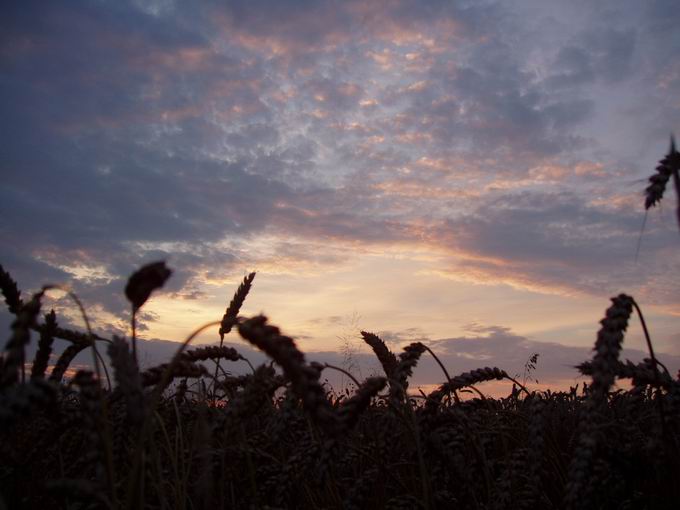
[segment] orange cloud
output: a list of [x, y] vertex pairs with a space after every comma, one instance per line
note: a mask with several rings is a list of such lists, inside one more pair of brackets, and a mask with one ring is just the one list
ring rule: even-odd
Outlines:
[[398, 181], [382, 181], [373, 185], [373, 188], [387, 195], [414, 198], [439, 199], [456, 198], [474, 198], [480, 194], [471, 191], [439, 186], [429, 186], [425, 183], [416, 181], [408, 181], [400, 180]]

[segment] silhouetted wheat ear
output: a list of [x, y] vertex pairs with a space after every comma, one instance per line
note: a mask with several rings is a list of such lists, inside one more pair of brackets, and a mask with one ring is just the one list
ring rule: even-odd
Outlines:
[[10, 312], [15, 315], [16, 315], [23, 304], [21, 298], [16, 282], [12, 279], [9, 273], [0, 265], [0, 287], [6, 303]]
[[148, 299], [153, 291], [163, 286], [172, 273], [170, 269], [166, 267], [165, 262], [161, 261], [145, 265], [133, 273], [129, 278], [125, 288], [125, 295], [131, 303], [135, 313]]
[[224, 359], [232, 361], [238, 361], [244, 358], [233, 348], [225, 346], [206, 346], [183, 352], [180, 357], [181, 359], [192, 362], [211, 360]]
[[680, 153], [676, 150], [674, 137], [671, 135], [671, 143], [669, 153], [661, 160], [656, 168], [656, 173], [649, 178], [650, 185], [645, 190], [645, 209], [652, 207], [659, 203], [663, 197], [668, 181], [672, 175], [677, 174], [680, 170]]
[[674, 141], [672, 138], [672, 151], [674, 152], [673, 157], [672, 166], [673, 164], [673, 172], [674, 184], [676, 192], [676, 198], [677, 202], [676, 207], [676, 217], [678, 222], [678, 226], [680, 229], [680, 154], [674, 148]]
[[362, 338], [373, 350], [376, 356], [381, 364], [385, 374], [389, 378], [394, 378], [398, 363], [396, 356], [389, 349], [381, 338], [374, 334], [366, 331], [361, 331]]
[[0, 374], [0, 387], [4, 387], [16, 383], [19, 378], [19, 372], [23, 370], [25, 359], [25, 347], [30, 341], [30, 329], [35, 326], [37, 317], [40, 312], [41, 302], [44, 292], [41, 291], [33, 295], [31, 299], [20, 308], [12, 325], [12, 334], [6, 345], [5, 354], [2, 367], [2, 374]]
[[131, 337], [132, 343], [132, 353], [136, 363], [138, 361], [137, 354], [136, 322], [137, 312], [149, 298], [153, 291], [162, 287], [171, 275], [172, 271], [166, 266], [164, 261], [160, 261], [145, 265], [133, 273], [129, 278], [124, 291], [127, 298], [130, 302], [132, 306], [131, 325], [132, 333]]
[[593, 465], [600, 434], [598, 427], [602, 412], [607, 403], [610, 389], [618, 371], [623, 367], [618, 358], [634, 303], [633, 298], [623, 293], [618, 296], [611, 298], [612, 304], [605, 312], [605, 317], [600, 321], [601, 327], [597, 335], [594, 349], [595, 353], [591, 362], [581, 367], [591, 373], [592, 379], [588, 396], [583, 409], [577, 432], [577, 444], [569, 468], [564, 504], [566, 509], [590, 508], [594, 480]]
[[592, 361], [592, 381], [591, 388], [593, 398], [599, 402], [604, 402], [615, 379], [615, 372], [618, 366], [618, 360], [629, 319], [633, 309], [633, 298], [622, 293], [618, 296], [611, 298], [612, 304], [606, 311], [605, 316], [600, 322], [601, 328], [598, 333], [594, 348], [595, 354]]
[[350, 399], [344, 401], [338, 410], [339, 418], [344, 428], [348, 429], [354, 426], [360, 415], [363, 411], [367, 409], [371, 402], [371, 399], [377, 395], [387, 384], [387, 380], [382, 377], [372, 377], [365, 380]]
[[275, 371], [271, 366], [265, 365], [260, 365], [253, 374], [248, 376], [243, 379], [243, 389], [228, 403], [226, 420], [232, 423], [238, 423], [239, 419], [253, 414], [262, 406], [271, 399], [274, 392], [286, 382], [281, 377], [276, 375]]
[[291, 338], [281, 335], [278, 328], [267, 324], [267, 319], [263, 316], [257, 316], [241, 322], [238, 326], [238, 331], [241, 336], [271, 357], [283, 370], [285, 375], [291, 382], [293, 392], [301, 399], [305, 408], [314, 420], [330, 432], [337, 430], [338, 423], [331, 407], [326, 398], [325, 392], [318, 380], [319, 376], [319, 370], [306, 364], [304, 355], [297, 347]]
[[[665, 372], [656, 372], [654, 362], [650, 358], [646, 358], [641, 362], [636, 364], [627, 359], [625, 362], [618, 361], [614, 366], [614, 373], [616, 377], [626, 379], [631, 379], [634, 387], [640, 387], [651, 386], [660, 387], [669, 390], [674, 382], [672, 378]], [[584, 375], [588, 376], [592, 376], [594, 372], [594, 368], [592, 362], [583, 362], [575, 367]]]
[[425, 346], [419, 342], [414, 342], [405, 347], [403, 352], [399, 355], [399, 362], [395, 372], [395, 377], [404, 384], [411, 375], [421, 356], [425, 351]]
[[54, 366], [50, 375], [49, 380], [55, 382], [60, 383], [65, 375], [66, 371], [73, 360], [81, 351], [89, 346], [85, 344], [71, 344], [61, 354]]
[[99, 383], [92, 372], [88, 370], [79, 370], [73, 377], [73, 384], [80, 388], [80, 401], [84, 430], [86, 432], [87, 444], [85, 445], [83, 458], [86, 462], [94, 464], [97, 481], [104, 485], [106, 469], [104, 455], [105, 447], [102, 434], [103, 426], [103, 415], [101, 393], [101, 388]]
[[508, 374], [503, 370], [496, 367], [483, 367], [485, 368], [476, 369], [470, 372], [463, 373], [452, 378], [450, 382], [442, 384], [439, 388], [428, 395], [425, 407], [426, 412], [435, 412], [446, 394], [459, 389], [479, 383], [492, 380], [500, 380], [504, 378], [508, 378]]
[[224, 336], [229, 333], [234, 325], [235, 325], [238, 314], [249, 292], [256, 273], [252, 272], [244, 278], [237, 290], [225, 312], [220, 326], [219, 333], [221, 340], [223, 340]]
[[[61, 339], [71, 342], [73, 344], [77, 344], [86, 346], [90, 346], [92, 340], [107, 340], [99, 335], [93, 334], [91, 337], [88, 333], [84, 333], [63, 328], [56, 326], [53, 331], [53, 337]], [[38, 324], [33, 329], [42, 334], [47, 327], [47, 324]]]
[[56, 315], [53, 309], [50, 313], [45, 315], [45, 322], [43, 326], [40, 330], [40, 338], [38, 346], [38, 350], [33, 361], [31, 375], [31, 380], [42, 379], [47, 368], [54, 338], [57, 327]]
[[144, 415], [144, 400], [142, 388], [142, 381], [138, 366], [130, 350], [127, 342], [122, 338], [114, 336], [112, 341], [108, 347], [108, 352], [114, 371], [114, 378], [117, 384], [117, 390], [121, 392], [125, 400], [128, 420], [131, 424], [137, 425], [142, 422]]
[[403, 351], [399, 356], [397, 365], [390, 380], [390, 398], [395, 403], [403, 400], [407, 396], [408, 383], [408, 379], [412, 374], [414, 369], [418, 362], [420, 357], [426, 350], [424, 345], [419, 342], [414, 342], [405, 347]]
[[[172, 370], [168, 384], [175, 378], [197, 378], [210, 375], [203, 365], [179, 359], [172, 366]], [[159, 383], [163, 380], [164, 372], [171, 364], [163, 364], [150, 368], [141, 373], [142, 386], [147, 387], [155, 385]]]

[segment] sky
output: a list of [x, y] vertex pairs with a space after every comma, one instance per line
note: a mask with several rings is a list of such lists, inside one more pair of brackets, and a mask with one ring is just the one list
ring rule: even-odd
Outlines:
[[[14, 0], [0, 5], [0, 262], [28, 293], [47, 283], [67, 284], [79, 295], [99, 334], [129, 334], [130, 312], [123, 291], [128, 276], [144, 263], [164, 259], [174, 272], [170, 280], [142, 309], [139, 335], [148, 340], [179, 341], [202, 323], [219, 319], [240, 281], [250, 271], [258, 272], [243, 314], [264, 313], [313, 358], [327, 359], [366, 376], [376, 368], [357, 332], [362, 329], [379, 334], [396, 352], [412, 341], [424, 341], [438, 353], [452, 374], [484, 366], [498, 366], [519, 375], [531, 353], [540, 353], [536, 375], [542, 387], [565, 388], [582, 380], [572, 366], [588, 358], [611, 295], [632, 294], [644, 311], [656, 350], [673, 371], [680, 369], [680, 244], [672, 190], [648, 215], [637, 259], [647, 179], [668, 149], [670, 133], [680, 133], [680, 18], [676, 0], [474, 1], [359, 0], [335, 1], [262, 0], [183, 2], [178, 0], [37, 2]], [[66, 297], [53, 292], [45, 305], [57, 309], [61, 324], [82, 328], [82, 320]], [[639, 361], [646, 353], [639, 320], [633, 319], [626, 337], [623, 356]], [[414, 375], [416, 384], [433, 385], [444, 377], [430, 359]], [[174, 343], [148, 350], [148, 364], [164, 361]], [[11, 318], [3, 311], [0, 324], [8, 337]], [[216, 342], [216, 329], [198, 342]], [[243, 346], [233, 333], [227, 341]]]

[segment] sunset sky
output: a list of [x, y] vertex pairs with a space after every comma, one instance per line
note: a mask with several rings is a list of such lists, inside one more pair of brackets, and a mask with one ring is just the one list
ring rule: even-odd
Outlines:
[[[144, 263], [163, 259], [175, 271], [166, 288], [143, 308], [141, 335], [147, 339], [180, 340], [203, 322], [218, 319], [245, 273], [258, 271], [244, 314], [265, 313], [312, 356], [343, 364], [342, 348], [350, 348], [364, 376], [376, 368], [357, 335], [359, 328], [380, 334], [395, 351], [416, 339], [428, 343], [454, 373], [487, 365], [518, 373], [531, 353], [540, 353], [537, 375], [543, 385], [561, 388], [582, 380], [572, 366], [588, 357], [610, 297], [623, 291], [635, 297], [646, 314], [656, 349], [675, 372], [680, 366], [680, 245], [673, 189], [648, 216], [637, 262], [635, 256], [643, 218], [646, 180], [668, 149], [670, 132], [680, 133], [680, 12], [677, 1], [319, 1], [265, 0], [183, 2], [178, 0], [45, 2], [17, 0], [0, 5], [0, 262], [28, 293], [46, 283], [69, 284], [83, 300], [100, 334], [128, 333], [129, 309], [122, 292], [128, 275]], [[641, 359], [645, 347], [638, 319], [632, 320], [623, 357]], [[46, 304], [58, 308], [63, 325], [83, 326], [71, 303], [55, 294]], [[430, 359], [415, 374], [423, 386], [443, 379]], [[8, 337], [9, 316], [3, 311], [1, 327]], [[218, 340], [216, 329], [199, 342]]]

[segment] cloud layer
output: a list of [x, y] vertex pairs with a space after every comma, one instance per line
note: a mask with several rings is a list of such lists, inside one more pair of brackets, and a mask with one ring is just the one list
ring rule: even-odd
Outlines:
[[327, 271], [350, 263], [362, 253], [396, 254], [412, 249], [430, 254], [430, 273], [465, 282], [504, 284], [534, 292], [602, 298], [626, 290], [664, 314], [678, 313], [680, 298], [678, 243], [670, 207], [650, 213], [638, 263], [635, 254], [642, 216], [642, 182], [665, 151], [669, 132], [680, 127], [680, 16], [673, 1], [632, 2], [419, 2], [414, 0], [326, 2], [263, 0], [188, 4], [171, 1], [11, 2], [0, 8], [0, 95], [3, 99], [1, 120], [0, 261], [28, 289], [49, 281], [70, 282], [99, 313], [123, 320], [128, 309], [121, 292], [127, 276], [142, 262], [167, 257], [177, 270], [169, 286], [174, 296], [195, 299], [223, 292], [219, 282], [231, 281], [253, 267], [274, 274]]

